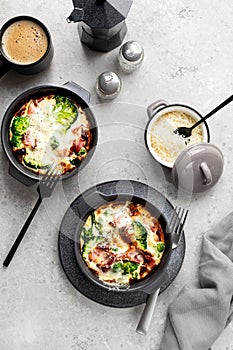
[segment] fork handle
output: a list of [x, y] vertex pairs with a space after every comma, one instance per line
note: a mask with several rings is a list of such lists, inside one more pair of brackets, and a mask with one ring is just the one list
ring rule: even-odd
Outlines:
[[150, 325], [154, 310], [157, 300], [159, 294], [160, 288], [150, 294], [147, 299], [146, 304], [144, 309], [137, 327], [136, 332], [142, 335], [146, 335], [148, 331]]
[[210, 117], [224, 107], [228, 104], [233, 101], [233, 95], [230, 96], [230, 97], [225, 100], [220, 104], [216, 107], [210, 112], [205, 116], [203, 117], [196, 123], [189, 129], [192, 130], [204, 121]]
[[22, 228], [16, 239], [11, 248], [6, 258], [3, 263], [3, 266], [8, 267], [13, 257], [23, 238], [38, 209], [42, 201], [42, 199], [40, 195], [35, 205], [27, 219]]

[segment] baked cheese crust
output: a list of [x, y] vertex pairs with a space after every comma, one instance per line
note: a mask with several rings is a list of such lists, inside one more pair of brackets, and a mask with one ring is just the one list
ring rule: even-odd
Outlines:
[[101, 280], [105, 283], [112, 285], [128, 285], [144, 278], [152, 273], [160, 263], [164, 253], [165, 245], [164, 233], [159, 221], [141, 204], [128, 201], [124, 202], [115, 202], [104, 205], [93, 212], [87, 218], [82, 228], [80, 243], [80, 248], [83, 259], [90, 270]]
[[34, 99], [29, 100], [16, 112], [11, 121], [9, 131], [9, 137], [12, 149], [14, 155], [21, 164], [31, 171], [38, 174], [44, 174], [52, 164], [57, 164], [62, 175], [73, 170], [80, 165], [81, 161], [85, 158], [90, 148], [92, 136], [90, 128], [90, 123], [86, 114], [81, 107], [67, 97], [59, 95], [50, 95]]

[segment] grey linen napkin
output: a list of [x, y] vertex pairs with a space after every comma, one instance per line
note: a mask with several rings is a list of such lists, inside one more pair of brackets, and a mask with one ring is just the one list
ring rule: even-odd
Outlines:
[[199, 282], [200, 286], [196, 289], [184, 287], [176, 299], [169, 306], [167, 323], [162, 341], [159, 350], [208, 350], [221, 333], [230, 320], [232, 316], [233, 278], [233, 212], [226, 216], [223, 220], [205, 234], [203, 238], [200, 257], [199, 270]]

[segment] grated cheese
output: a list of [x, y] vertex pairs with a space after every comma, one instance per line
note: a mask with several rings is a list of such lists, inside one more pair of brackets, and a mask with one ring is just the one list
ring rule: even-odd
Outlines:
[[150, 140], [150, 144], [154, 151], [159, 157], [163, 161], [173, 164], [176, 159], [183, 150], [192, 145], [202, 142], [204, 139], [202, 128], [203, 127], [199, 126], [192, 131], [191, 137], [185, 138], [178, 134], [174, 132], [177, 128], [183, 126], [187, 127], [191, 127], [196, 121], [192, 116], [186, 113], [177, 111], [173, 111], [164, 114], [157, 119], [153, 124], [151, 129]]

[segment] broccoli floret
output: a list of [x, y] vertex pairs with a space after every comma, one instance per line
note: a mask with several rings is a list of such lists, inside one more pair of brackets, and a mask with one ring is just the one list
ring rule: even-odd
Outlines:
[[162, 252], [164, 251], [165, 247], [164, 243], [158, 243], [157, 246], [157, 251], [161, 253]]
[[82, 232], [82, 236], [84, 243], [82, 249], [82, 255], [84, 259], [87, 259], [90, 252], [93, 246], [93, 236], [92, 227], [88, 228], [83, 227]]
[[14, 118], [12, 123], [11, 130], [14, 135], [23, 135], [30, 125], [30, 121], [28, 117], [24, 116], [19, 116], [21, 117], [16, 117]]
[[33, 159], [29, 158], [25, 155], [24, 157], [23, 155], [23, 160], [25, 165], [31, 168], [36, 169], [46, 169], [50, 166], [48, 164], [44, 164], [40, 161], [37, 161]]
[[117, 271], [121, 270], [121, 268], [123, 264], [122, 262], [116, 262], [118, 263], [114, 263], [112, 267], [113, 272], [117, 272]]
[[93, 247], [93, 242], [90, 240], [85, 243], [84, 244], [82, 248], [82, 256], [85, 260], [88, 259], [89, 254], [91, 250]]
[[82, 237], [84, 241], [85, 242], [86, 242], [90, 241], [93, 237], [92, 228], [86, 229], [84, 226], [82, 232]]
[[62, 96], [55, 96], [56, 104], [53, 109], [53, 114], [57, 115], [56, 116], [56, 121], [60, 124], [64, 126], [65, 131], [67, 131], [73, 123], [74, 123], [78, 116], [78, 111], [77, 107], [74, 102], [69, 99], [69, 98]]
[[14, 133], [10, 141], [12, 146], [17, 148], [21, 146], [22, 140], [22, 136], [20, 135], [16, 135]]
[[117, 247], [113, 247], [110, 249], [114, 252], [117, 252], [119, 249]]
[[84, 259], [87, 259], [89, 254], [91, 250], [96, 244], [97, 242], [101, 240], [101, 237], [96, 235], [93, 235], [93, 225], [97, 226], [95, 225], [99, 224], [95, 221], [93, 212], [91, 216], [91, 227], [88, 228], [84, 227], [83, 227], [81, 236], [84, 242], [82, 249], [82, 255]]
[[86, 155], [87, 151], [86, 151], [85, 147], [82, 147], [78, 153], [77, 152], [77, 156], [81, 156]]
[[132, 273], [132, 278], [135, 279], [137, 279], [138, 275], [138, 273], [139, 272], [135, 271]]
[[124, 262], [122, 266], [122, 270], [125, 272], [122, 274], [130, 274], [134, 272], [136, 269], [137, 271], [138, 265], [139, 264], [132, 262], [128, 261], [130, 262]]
[[87, 259], [89, 254], [93, 247], [95, 247], [97, 242], [101, 239], [100, 238], [99, 236], [94, 236], [93, 234], [92, 227], [88, 228], [83, 227], [82, 232], [82, 238], [84, 242], [81, 253], [84, 259]]
[[92, 221], [92, 226], [95, 225], [95, 226], [101, 235], [103, 229], [102, 225], [97, 221], [95, 216], [95, 212], [93, 211], [91, 215]]
[[56, 150], [54, 149], [58, 148], [59, 144], [59, 141], [55, 138], [57, 137], [53, 136], [50, 138], [50, 145], [53, 150]]
[[138, 264], [133, 262], [128, 261], [126, 262], [120, 262], [114, 263], [114, 265], [112, 267], [113, 272], [118, 272], [116, 271], [122, 270], [124, 275], [129, 274], [135, 274], [135, 272], [138, 268]]
[[135, 237], [137, 241], [140, 248], [144, 250], [147, 249], [147, 235], [148, 233], [145, 227], [138, 221], [134, 221], [132, 224], [133, 228], [135, 231]]
[[82, 248], [82, 257], [86, 260], [87, 260], [89, 253], [87, 246], [87, 244], [84, 244]]

